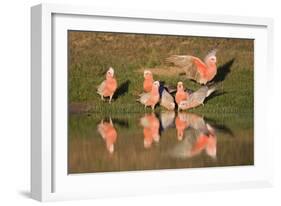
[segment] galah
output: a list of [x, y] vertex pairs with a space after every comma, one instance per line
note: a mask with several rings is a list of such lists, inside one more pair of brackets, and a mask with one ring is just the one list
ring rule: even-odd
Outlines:
[[188, 99], [180, 102], [178, 105], [179, 110], [185, 110], [197, 107], [201, 105], [204, 105], [204, 100], [211, 94], [216, 90], [215, 87], [210, 88], [206, 86], [204, 86], [199, 89], [191, 94], [190, 94]]
[[112, 154], [114, 151], [114, 145], [116, 141], [117, 137], [117, 133], [116, 129], [115, 129], [112, 121], [110, 117], [110, 122], [104, 122], [103, 119], [97, 127], [99, 133], [102, 137], [106, 143], [106, 147], [108, 151]]
[[182, 82], [178, 82], [177, 85], [177, 91], [175, 97], [176, 103], [179, 105], [180, 102], [188, 99], [189, 97], [189, 93], [184, 90], [183, 84]]
[[111, 66], [106, 73], [106, 78], [98, 87], [97, 92], [101, 97], [102, 100], [104, 100], [104, 97], [109, 97], [109, 103], [111, 103], [112, 98], [117, 88], [117, 81], [114, 76], [114, 70]]
[[203, 61], [197, 57], [196, 57], [189, 55], [173, 55], [167, 58], [166, 57], [166, 62], [174, 64], [175, 66], [180, 68], [185, 74], [187, 78], [187, 79], [191, 79], [194, 80], [199, 83], [205, 85], [214, 78], [217, 73], [217, 65], [216, 50], [213, 50], [207, 54]]
[[[144, 78], [143, 87], [143, 91], [146, 92], [146, 93], [151, 91], [153, 84], [154, 80], [153, 77], [153, 73], [149, 70], [144, 70]], [[170, 93], [172, 93], [176, 91], [176, 90], [173, 86], [165, 84], [165, 83], [160, 81], [160, 86], [159, 91], [161, 95], [162, 90], [164, 89], [168, 91]]]
[[144, 142], [144, 147], [147, 148], [151, 147], [152, 143], [155, 142], [159, 142], [160, 138], [159, 130], [160, 126], [160, 123], [158, 119], [154, 113], [150, 114], [147, 114], [140, 119], [140, 122], [143, 128]]
[[150, 92], [152, 89], [153, 84], [154, 80], [153, 79], [153, 75], [151, 71], [150, 70], [146, 70], [144, 71], [144, 75], [143, 90], [145, 92]]
[[148, 105], [149, 106], [154, 110], [155, 106], [159, 101], [160, 99], [159, 88], [160, 84], [159, 81], [154, 81], [153, 84], [151, 92], [145, 93], [140, 94], [140, 98], [136, 101], [138, 101], [144, 105], [145, 105], [145, 109]]

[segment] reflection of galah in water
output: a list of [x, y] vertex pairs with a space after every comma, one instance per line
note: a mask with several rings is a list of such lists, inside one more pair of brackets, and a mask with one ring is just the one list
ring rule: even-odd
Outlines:
[[176, 115], [175, 111], [162, 111], [160, 114], [160, 119], [159, 117], [160, 123], [160, 128], [161, 132], [162, 132], [171, 127], [174, 127], [174, 120]]
[[153, 79], [153, 75], [151, 71], [147, 70], [145, 70], [144, 73], [144, 77], [143, 88], [144, 92], [150, 92], [152, 90], [152, 86], [154, 81]]
[[217, 139], [213, 129], [210, 125], [206, 124], [209, 129], [209, 133], [207, 134], [201, 133], [198, 137], [196, 141], [192, 147], [189, 155], [192, 156], [193, 156], [200, 154], [204, 149], [206, 152], [206, 154], [213, 158], [216, 158], [216, 151]]
[[114, 70], [111, 66], [106, 73], [106, 78], [98, 87], [97, 92], [101, 97], [102, 100], [104, 100], [104, 97], [109, 97], [109, 103], [111, 103], [112, 98], [117, 88], [117, 82], [114, 76]]
[[160, 138], [159, 130], [160, 124], [158, 119], [155, 115], [154, 113], [146, 115], [140, 119], [140, 122], [143, 127], [144, 143], [144, 147], [147, 148], [151, 147], [152, 143], [155, 142], [159, 142]]
[[212, 80], [215, 76], [217, 72], [217, 68], [216, 64], [217, 60], [216, 55], [216, 50], [213, 50], [207, 54], [204, 60], [204, 62], [200, 59], [197, 57], [192, 56], [188, 55], [173, 55], [167, 58], [166, 61], [167, 63], [171, 63], [178, 67], [182, 69], [183, 72], [185, 72], [187, 78], [190, 79], [194, 80], [199, 83], [204, 85], [208, 82]]
[[177, 115], [175, 122], [177, 132], [177, 136], [178, 140], [182, 141], [184, 134], [184, 130], [189, 127], [189, 122], [187, 118], [186, 119], [186, 114], [181, 112]]
[[110, 122], [105, 122], [102, 120], [98, 126], [98, 131], [99, 133], [105, 141], [106, 143], [106, 147], [108, 151], [112, 154], [114, 151], [114, 143], [116, 142], [117, 136], [117, 132], [115, 128], [110, 117]]
[[201, 105], [204, 105], [204, 100], [211, 94], [216, 90], [215, 87], [210, 88], [206, 86], [204, 86], [199, 89], [191, 94], [190, 94], [188, 99], [180, 102], [178, 105], [179, 110], [185, 110], [197, 107]]
[[[175, 97], [176, 103], [179, 105], [181, 101], [184, 101], [188, 99], [189, 97], [189, 93], [187, 93], [184, 89], [183, 83], [182, 82], [178, 82], [177, 85], [177, 91]], [[179, 110], [179, 107], [178, 108]]]
[[[169, 152], [172, 156], [180, 158], [189, 158], [201, 154], [204, 150], [207, 155], [213, 158], [216, 158], [217, 136], [216, 138], [215, 129], [211, 127], [208, 123], [205, 122], [203, 118], [194, 114], [180, 113], [181, 116], [177, 116], [184, 120], [183, 122], [178, 121], [178, 123], [183, 123], [178, 125], [177, 129], [185, 130], [184, 134], [185, 138]], [[184, 124], [188, 124], [189, 127], [186, 129]]]
[[145, 105], [145, 109], [147, 106], [151, 106], [151, 107], [153, 111], [155, 106], [159, 101], [160, 97], [159, 92], [159, 88], [160, 84], [159, 81], [154, 81], [156, 82], [153, 82], [152, 90], [149, 92], [148, 93], [144, 93], [140, 94], [140, 98], [136, 101], [138, 101], [144, 105]]

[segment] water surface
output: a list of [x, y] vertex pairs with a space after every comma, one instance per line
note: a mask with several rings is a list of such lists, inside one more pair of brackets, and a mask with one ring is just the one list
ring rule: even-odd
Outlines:
[[254, 165], [254, 150], [253, 123], [246, 114], [226, 115], [222, 115], [224, 118], [216, 120], [196, 114], [181, 112], [167, 112], [118, 115], [84, 114], [69, 114], [69, 121], [68, 164], [68, 173], [86, 173], [101, 172], [124, 171], [147, 170], [208, 167], [223, 166]]

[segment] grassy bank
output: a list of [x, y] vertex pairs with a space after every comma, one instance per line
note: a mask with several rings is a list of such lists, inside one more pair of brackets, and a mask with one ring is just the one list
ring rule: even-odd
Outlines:
[[[125, 113], [135, 113], [144, 112], [144, 107], [135, 101], [136, 97], [142, 90], [143, 75], [142, 74], [143, 69], [156, 67], [165, 69], [164, 59], [170, 55], [175, 54], [188, 54], [197, 56], [203, 58], [210, 49], [217, 45], [218, 51], [217, 56], [219, 69], [227, 69], [231, 71], [220, 85], [220, 95], [210, 98], [204, 106], [191, 111], [210, 115], [228, 113], [245, 113], [252, 118], [253, 108], [253, 41], [237, 39], [211, 38], [187, 37], [152, 35], [117, 34], [107, 33], [81, 32], [69, 32], [69, 82], [68, 86], [69, 90], [69, 104], [74, 104], [89, 105], [91, 112], [104, 114]], [[110, 105], [106, 102], [102, 102], [96, 91], [97, 86], [104, 80], [106, 70], [111, 66], [114, 68], [119, 87], [113, 103]], [[183, 81], [186, 87], [193, 89], [198, 89], [199, 85], [186, 79], [182, 76], [176, 75], [172, 73], [154, 72], [154, 79], [164, 81], [171, 85], [175, 85], [179, 81]], [[157, 107], [157, 111], [163, 110], [163, 108]]]

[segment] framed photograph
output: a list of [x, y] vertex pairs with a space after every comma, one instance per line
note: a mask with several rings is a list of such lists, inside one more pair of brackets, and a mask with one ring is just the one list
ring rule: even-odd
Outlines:
[[31, 193], [33, 198], [42, 201], [118, 196], [123, 195], [203, 191], [255, 187], [268, 187], [273, 185], [273, 134], [270, 130], [269, 118], [270, 94], [272, 84], [270, 80], [273, 75], [272, 35], [273, 23], [272, 19], [255, 17], [243, 17], [167, 12], [168, 13], [102, 8], [96, 8], [47, 4], [41, 4], [31, 8], [32, 88], [32, 110]]

